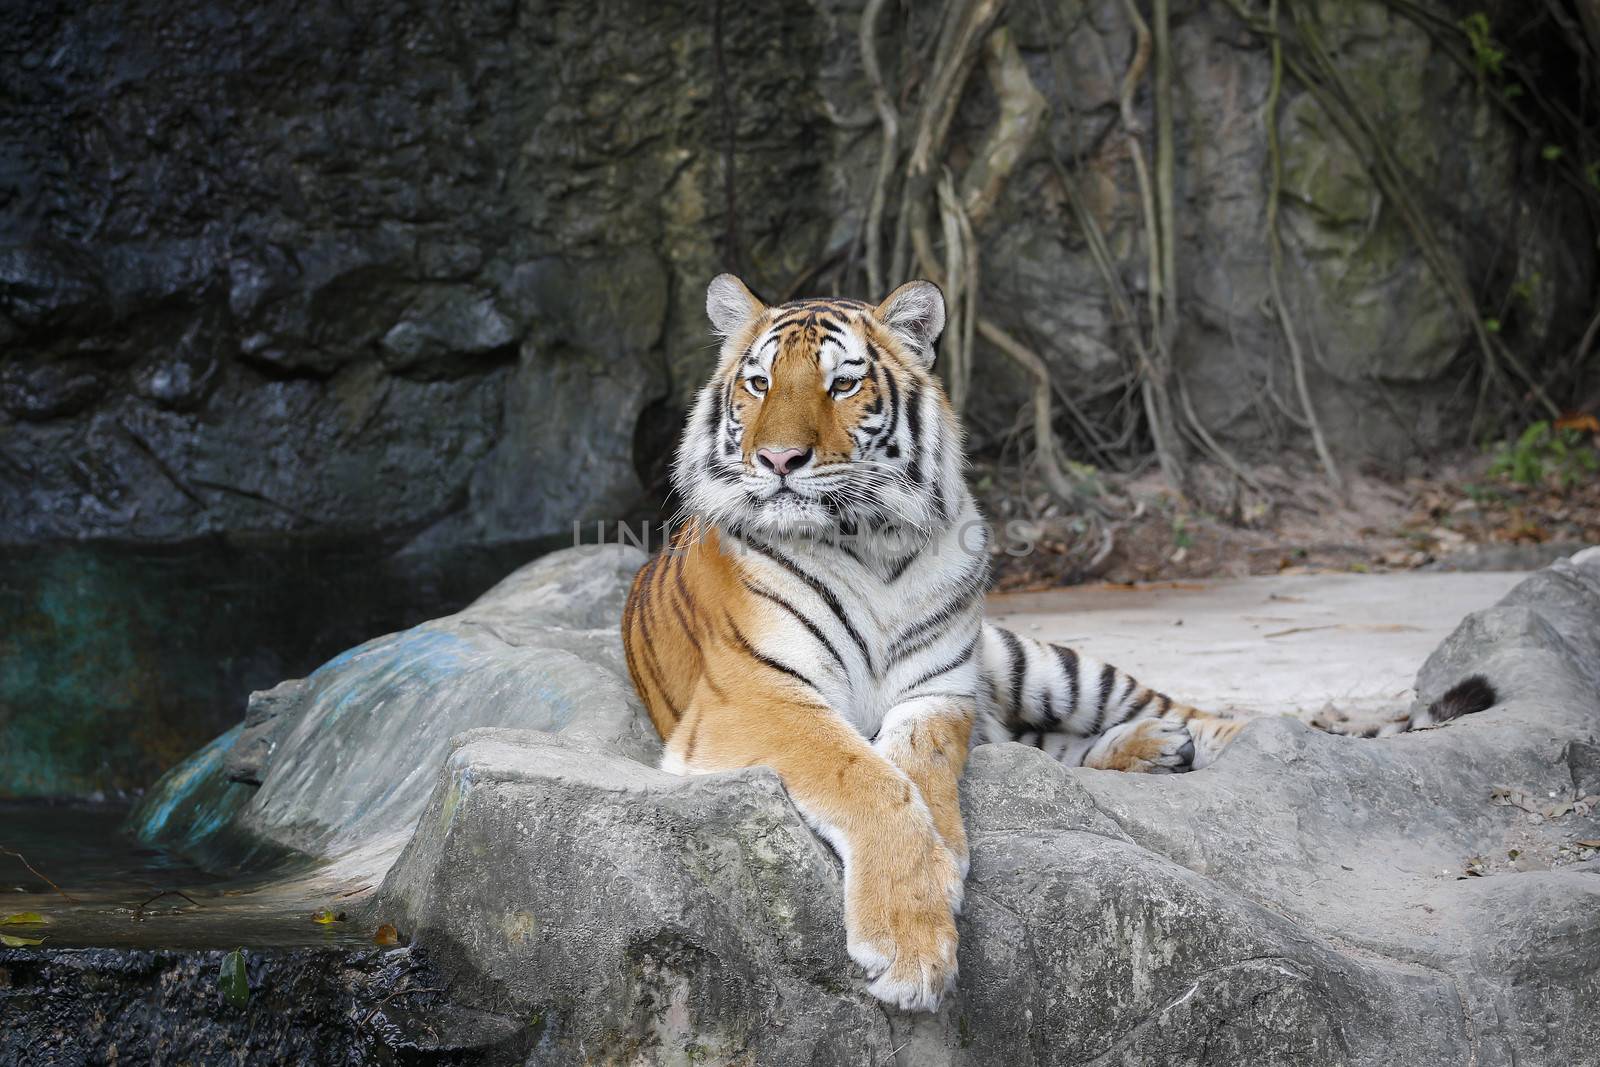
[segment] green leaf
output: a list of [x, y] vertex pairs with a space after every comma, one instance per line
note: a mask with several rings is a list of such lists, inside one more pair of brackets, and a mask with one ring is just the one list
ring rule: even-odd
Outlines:
[[1459, 25], [1468, 38], [1480, 75], [1499, 76], [1506, 53], [1493, 38], [1491, 25], [1486, 12], [1476, 12], [1461, 20]]
[[26, 938], [5, 934], [0, 934], [0, 945], [14, 948], [18, 947], [35, 946], [41, 944], [43, 939]]
[[318, 924], [325, 925], [346, 921], [346, 913], [342, 912], [334, 912], [330, 910], [324, 910], [313, 914], [312, 921]]
[[1544, 146], [1541, 152], [1542, 158], [1546, 161], [1555, 161], [1560, 159], [1563, 154], [1563, 148], [1558, 145], [1550, 144]]
[[248, 1002], [250, 993], [246, 965], [240, 948], [224, 956], [220, 969], [218, 983], [219, 989], [226, 1003], [235, 1008], [243, 1008]]
[[1498, 333], [1501, 328], [1501, 323], [1499, 319], [1495, 317], [1488, 317], [1483, 320], [1483, 325], [1485, 330], [1490, 333]]
[[0, 925], [35, 925], [48, 924], [50, 920], [38, 912], [19, 912], [0, 918]]

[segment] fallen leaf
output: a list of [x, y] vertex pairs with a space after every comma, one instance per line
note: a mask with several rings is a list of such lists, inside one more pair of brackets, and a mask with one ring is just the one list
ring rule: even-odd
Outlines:
[[1556, 419], [1553, 427], [1558, 430], [1572, 430], [1600, 434], [1600, 421], [1594, 414], [1586, 413], [1570, 413]]
[[14, 948], [18, 947], [35, 946], [41, 944], [43, 939], [39, 939], [19, 937], [7, 934], [0, 934], [0, 945]]
[[241, 948], [237, 949], [224, 956], [219, 972], [218, 985], [224, 999], [228, 1004], [236, 1008], [243, 1008], [249, 1001], [249, 988], [247, 971]]
[[1503, 787], [1494, 787], [1489, 795], [1493, 801], [1518, 808], [1529, 814], [1552, 819], [1559, 818], [1569, 813], [1586, 816], [1600, 805], [1600, 793], [1556, 802], [1552, 804], [1545, 804], [1521, 791]]
[[38, 912], [18, 912], [0, 919], [0, 925], [31, 925], [48, 924], [50, 920]]
[[374, 944], [389, 946], [399, 944], [398, 930], [391, 924], [385, 923], [379, 926], [373, 937]]
[[1574, 844], [1587, 848], [1600, 849], [1600, 840], [1577, 840]]
[[324, 925], [345, 921], [347, 913], [341, 912], [336, 913], [329, 910], [323, 910], [312, 915], [312, 921]]

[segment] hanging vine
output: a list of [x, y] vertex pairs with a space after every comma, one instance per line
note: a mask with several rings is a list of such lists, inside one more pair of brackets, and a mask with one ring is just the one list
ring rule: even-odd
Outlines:
[[[1067, 206], [1102, 284], [1130, 366], [1115, 407], [1121, 427], [1108, 430], [1070, 401], [1042, 355], [1024, 338], [983, 314], [979, 298], [985, 276], [980, 233], [1013, 172], [1039, 139], [1048, 108], [1004, 22], [1005, 0], [945, 0], [934, 17], [919, 22], [919, 9], [867, 0], [856, 34], [871, 101], [878, 150], [856, 254], [868, 290], [879, 294], [915, 272], [945, 288], [949, 316], [941, 355], [953, 403], [965, 408], [982, 346], [1009, 359], [1031, 382], [1032, 463], [1053, 494], [1081, 505], [1091, 494], [1093, 471], [1072, 462], [1055, 431], [1059, 411], [1092, 455], [1125, 458], [1133, 435], [1143, 432], [1168, 484], [1184, 495], [1191, 488], [1190, 449], [1214, 461], [1258, 494], [1267, 491], [1200, 420], [1174, 360], [1180, 324], [1173, 41], [1169, 0], [1120, 0], [1132, 35], [1131, 55], [1116, 80], [1115, 139], [1132, 174], [1144, 263], [1143, 296], [1136, 299], [1070, 164], [1044, 139]], [[1559, 410], [1543, 382], [1485, 321], [1459, 262], [1448, 250], [1394, 147], [1329, 53], [1314, 5], [1281, 4], [1281, 0], [1223, 0], [1224, 5], [1268, 48], [1271, 80], [1261, 118], [1267, 151], [1265, 233], [1272, 315], [1283, 339], [1294, 400], [1279, 399], [1269, 381], [1260, 392], [1277, 401], [1290, 427], [1303, 429], [1330, 485], [1339, 492], [1345, 484], [1313, 396], [1308, 366], [1319, 359], [1315, 336], [1297, 322], [1280, 217], [1285, 196], [1278, 112], [1289, 79], [1311, 96], [1352, 149], [1456, 310], [1468, 322], [1481, 371], [1473, 434], [1513, 380], [1548, 414]], [[1527, 81], [1537, 115], [1501, 91], [1496, 101], [1525, 131], [1561, 125], [1585, 159], [1599, 151], [1582, 116], [1564, 115], [1509, 61], [1494, 77]], [[970, 155], [951, 151], [950, 134], [957, 112], [981, 65], [996, 114]], [[1472, 34], [1414, 0], [1378, 0], [1420, 25], [1462, 64], [1474, 63]], [[879, 52], [880, 33], [889, 14], [905, 20], [894, 68], [902, 84], [895, 86]], [[1582, 185], [1600, 226], [1600, 166], [1568, 161], [1565, 178]], [[1600, 337], [1599, 312], [1569, 360], [1572, 379]], [[1583, 22], [1585, 48], [1600, 61], [1600, 31]], [[1553, 12], [1564, 13], [1563, 0], [1542, 0]], [[1140, 120], [1141, 93], [1154, 129]]]

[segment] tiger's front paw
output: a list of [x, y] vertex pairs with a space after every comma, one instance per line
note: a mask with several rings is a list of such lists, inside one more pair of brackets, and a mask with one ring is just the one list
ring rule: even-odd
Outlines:
[[852, 883], [846, 906], [847, 950], [873, 980], [868, 991], [883, 1001], [911, 1011], [934, 1011], [956, 980], [958, 938], [953, 915], [961, 906], [962, 876], [957, 861], [941, 841], [931, 840], [917, 865], [896, 871], [891, 863], [864, 860]]
[[1135, 773], [1179, 773], [1192, 769], [1195, 756], [1194, 738], [1185, 722], [1155, 718], [1134, 720], [1120, 724], [1106, 731], [1090, 750], [1084, 761], [1084, 766]]
[[948, 813], [935, 812], [935, 825], [940, 838], [956, 867], [958, 885], [952, 908], [958, 915], [962, 909], [962, 886], [970, 867], [970, 853], [959, 806], [951, 805]]

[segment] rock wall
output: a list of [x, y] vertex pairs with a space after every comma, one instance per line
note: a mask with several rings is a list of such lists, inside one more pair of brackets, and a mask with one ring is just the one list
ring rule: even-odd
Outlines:
[[[12, 12], [0, 51], [0, 161], [0, 542], [103, 536], [168, 541], [215, 531], [387, 531], [437, 544], [562, 533], [572, 519], [626, 514], [709, 359], [700, 296], [711, 272], [733, 266], [774, 298], [805, 290], [819, 267], [852, 254], [877, 151], [851, 4], [477, 1], [448, 10], [411, 2], [238, 4], [208, 0], [124, 0], [109, 5], [27, 4]], [[1471, 331], [1329, 118], [1291, 82], [1281, 103], [1290, 299], [1318, 346], [1313, 374], [1336, 442], [1348, 452], [1395, 456], [1452, 438], [1447, 396]], [[1422, 31], [1373, 0], [1316, 4], [1332, 51], [1443, 224], [1444, 253], [1489, 308], [1523, 284], [1505, 319], [1523, 347], [1564, 340], [1593, 285], [1593, 252], [1581, 219], [1474, 80]], [[1112, 381], [1123, 365], [1105, 294], [1062, 195], [1061, 172], [1071, 173], [1134, 291], [1143, 277], [1134, 185], [1116, 119], [1116, 91], [1134, 39], [1118, 2], [1016, 4], [1006, 17], [1050, 109], [1047, 132], [1029, 147], [984, 234], [985, 307], [1033, 341], [1085, 398]], [[1266, 434], [1261, 383], [1287, 383], [1265, 281], [1265, 51], [1222, 3], [1194, 0], [1175, 11], [1183, 323], [1177, 353], [1200, 411], [1224, 438], [1248, 445]], [[956, 165], [993, 120], [994, 99], [976, 75], [956, 121]], [[980, 435], [1010, 419], [1019, 386], [996, 357], [995, 389], [973, 413]], [[893, 76], [906, 32], [927, 32], [925, 11], [885, 19], [882, 52]], [[1373, 404], [1377, 381], [1395, 393], [1395, 407]]]

